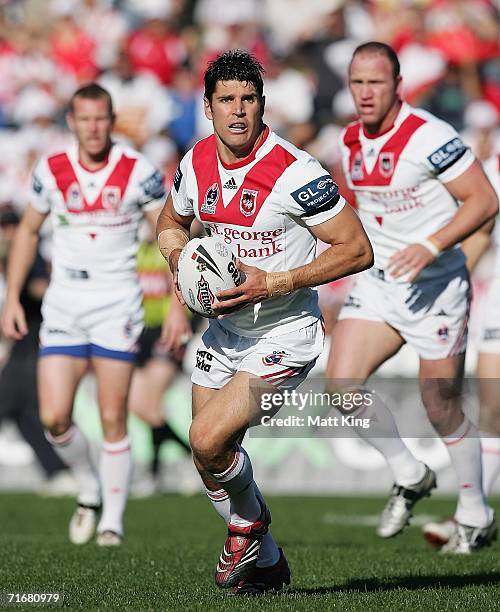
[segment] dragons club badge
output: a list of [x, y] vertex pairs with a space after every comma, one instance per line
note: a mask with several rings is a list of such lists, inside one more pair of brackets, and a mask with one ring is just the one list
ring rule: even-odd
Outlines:
[[255, 214], [256, 208], [258, 191], [247, 189], [243, 189], [241, 194], [240, 203], [240, 210], [243, 215], [249, 217]]

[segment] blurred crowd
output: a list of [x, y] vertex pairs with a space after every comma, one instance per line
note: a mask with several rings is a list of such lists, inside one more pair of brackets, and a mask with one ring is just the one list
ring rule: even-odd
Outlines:
[[500, 103], [500, 60], [498, 54], [498, 7], [490, 0], [49, 0], [0, 0], [0, 205], [10, 204], [21, 211], [29, 198], [30, 171], [38, 155], [62, 148], [69, 138], [63, 119], [68, 98], [78, 85], [95, 79], [111, 91], [118, 115], [115, 134], [145, 152], [171, 178], [181, 155], [199, 138], [208, 134], [211, 127], [203, 115], [201, 82], [206, 63], [224, 49], [239, 47], [252, 51], [266, 68], [266, 121], [278, 134], [309, 150], [335, 172], [339, 161], [336, 137], [340, 127], [352, 118], [353, 107], [346, 85], [346, 67], [355, 45], [372, 38], [391, 43], [400, 54], [407, 101], [423, 106], [455, 126], [483, 159], [500, 149], [497, 126]]

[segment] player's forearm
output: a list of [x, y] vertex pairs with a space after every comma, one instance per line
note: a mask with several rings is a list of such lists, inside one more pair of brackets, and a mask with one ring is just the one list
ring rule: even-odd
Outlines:
[[491, 242], [491, 233], [494, 226], [494, 220], [490, 220], [465, 240], [462, 242], [461, 247], [466, 257], [466, 261], [467, 269], [471, 272], [473, 271], [478, 262], [489, 247]]
[[298, 268], [291, 270], [292, 280], [294, 289], [317, 286], [357, 273], [369, 268], [373, 265], [373, 251], [368, 240], [361, 239], [350, 244], [335, 244], [331, 246], [318, 256], [313, 262]]
[[[189, 230], [175, 219], [167, 214], [164, 215], [160, 214], [157, 225], [157, 237], [159, 250], [169, 265], [171, 271], [175, 270], [179, 253], [189, 241]], [[173, 255], [176, 256], [174, 261]]]
[[160, 234], [160, 233], [166, 230], [175, 229], [181, 230], [185, 232], [188, 237], [189, 235], [189, 229], [171, 215], [166, 206], [158, 216], [156, 227], [156, 232], [157, 238]]
[[428, 237], [432, 241], [442, 250], [450, 248], [466, 239], [490, 220], [494, 218], [498, 211], [498, 202], [494, 193], [488, 194], [478, 193], [468, 198], [458, 210], [452, 220], [437, 232]]
[[7, 300], [13, 299], [18, 300], [25, 282], [34, 260], [36, 253], [39, 235], [35, 233], [25, 224], [21, 222], [14, 238], [9, 257], [7, 272]]

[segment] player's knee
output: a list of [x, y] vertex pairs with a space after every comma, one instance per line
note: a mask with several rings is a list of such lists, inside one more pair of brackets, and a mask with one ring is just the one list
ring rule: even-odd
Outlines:
[[101, 410], [101, 422], [104, 434], [112, 435], [117, 432], [124, 432], [126, 427], [126, 411], [118, 408], [106, 408]]
[[367, 407], [372, 405], [367, 401], [366, 390], [361, 387], [347, 387], [339, 384], [331, 380], [325, 385], [325, 395], [329, 395], [323, 399], [330, 406], [344, 416], [356, 416], [361, 412], [365, 412]]
[[456, 410], [445, 408], [439, 405], [434, 404], [432, 405], [426, 406], [426, 412], [431, 425], [439, 432], [444, 431], [448, 431], [450, 427], [456, 419]]
[[59, 436], [65, 433], [71, 425], [71, 419], [68, 415], [53, 411], [40, 411], [40, 420], [44, 429], [49, 431], [54, 436]]
[[214, 432], [210, 431], [202, 424], [197, 423], [196, 418], [190, 427], [189, 436], [190, 444], [194, 455], [205, 468], [209, 468], [209, 466], [216, 462], [221, 453], [221, 446], [222, 446], [218, 437]]
[[496, 406], [493, 408], [488, 405], [482, 405], [481, 410], [479, 422], [479, 428], [481, 431], [485, 431], [493, 433], [500, 435], [500, 410], [498, 406]]

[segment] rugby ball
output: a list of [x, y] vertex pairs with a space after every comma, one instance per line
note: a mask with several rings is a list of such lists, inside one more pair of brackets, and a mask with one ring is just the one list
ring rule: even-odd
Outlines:
[[212, 318], [216, 316], [213, 311], [213, 305], [217, 301], [216, 292], [235, 287], [243, 282], [243, 274], [236, 268], [236, 259], [230, 248], [219, 239], [214, 237], [204, 237], [191, 239], [182, 251], [178, 261], [178, 285], [187, 306], [194, 312], [204, 317]]

